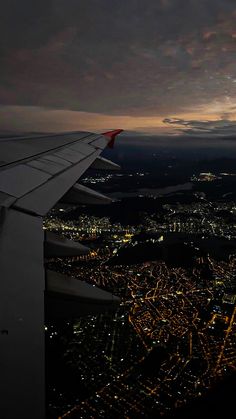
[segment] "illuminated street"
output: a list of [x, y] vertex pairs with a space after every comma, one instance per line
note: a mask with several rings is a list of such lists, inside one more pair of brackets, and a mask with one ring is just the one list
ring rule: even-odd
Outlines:
[[[216, 382], [236, 369], [236, 319], [235, 290], [236, 255], [231, 255], [228, 260], [216, 260], [206, 252], [201, 253], [192, 240], [200, 240], [191, 234], [196, 230], [194, 224], [191, 231], [186, 233], [184, 223], [179, 223], [179, 230], [185, 234], [186, 251], [193, 249], [193, 259], [187, 263], [183, 259], [183, 266], [175, 266], [169, 256], [169, 245], [174, 245], [179, 233], [172, 232], [172, 224], [156, 225], [148, 215], [145, 221], [151, 234], [160, 231], [159, 236], [155, 235], [140, 241], [137, 236], [141, 230], [140, 226], [128, 226], [124, 227], [120, 224], [111, 224], [108, 218], [87, 217], [76, 222], [64, 223], [52, 217], [45, 221], [45, 226], [75, 239], [88, 240], [93, 245], [89, 255], [71, 259], [65, 262], [59, 259], [48, 261], [49, 267], [74, 276], [112, 292], [122, 298], [120, 308], [116, 314], [95, 316], [72, 323], [74, 332], [73, 340], [78, 346], [72, 345], [65, 357], [69, 359], [74, 353], [72, 364], [81, 372], [81, 383], [89, 387], [91, 396], [79, 399], [62, 417], [88, 418], [95, 417], [98, 410], [104, 415], [109, 413], [113, 417], [131, 417], [141, 416], [144, 409], [148, 416], [148, 408], [150, 397], [157, 413], [167, 413], [193, 399], [204, 394]], [[128, 261], [132, 253], [143, 246], [154, 246], [158, 249], [163, 247], [166, 260], [148, 261], [140, 263], [119, 263], [121, 255]], [[222, 230], [223, 243], [227, 234], [223, 220], [215, 227]], [[166, 216], [166, 221], [171, 216], [175, 225], [178, 213], [171, 215], [171, 207]], [[206, 211], [206, 205], [203, 201], [194, 211]], [[198, 241], [198, 246], [208, 246], [208, 240]], [[179, 212], [190, 211], [190, 207], [183, 205]], [[96, 241], [102, 234], [103, 239], [97, 248]], [[93, 337], [90, 336], [89, 330], [93, 330]], [[231, 238], [233, 230], [231, 225]]]

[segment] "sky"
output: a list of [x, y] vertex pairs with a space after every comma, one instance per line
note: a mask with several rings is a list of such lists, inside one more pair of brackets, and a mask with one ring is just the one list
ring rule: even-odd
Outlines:
[[220, 138], [234, 135], [236, 124], [236, 0], [36, 0], [0, 0], [1, 7], [0, 38], [0, 131], [56, 131], [91, 130], [97, 132], [108, 129], [121, 128], [139, 134], [206, 137]]

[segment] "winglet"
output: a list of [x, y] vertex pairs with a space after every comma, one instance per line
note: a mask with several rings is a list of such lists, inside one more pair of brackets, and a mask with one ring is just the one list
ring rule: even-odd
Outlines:
[[108, 146], [109, 148], [113, 148], [114, 147], [115, 137], [123, 131], [123, 129], [116, 129], [118, 130], [109, 131], [101, 134], [103, 135], [109, 140], [108, 142]]

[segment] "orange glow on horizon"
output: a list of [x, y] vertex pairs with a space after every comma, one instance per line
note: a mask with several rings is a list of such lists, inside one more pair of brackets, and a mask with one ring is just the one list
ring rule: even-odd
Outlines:
[[179, 130], [183, 131], [184, 127], [177, 122], [170, 124], [163, 122], [165, 118], [176, 119], [187, 121], [218, 121], [225, 119], [232, 121], [236, 121], [236, 112], [234, 109], [234, 99], [225, 97], [224, 99], [215, 100], [207, 104], [192, 106], [192, 108], [170, 115], [145, 116], [139, 115], [135, 116], [129, 115], [112, 115], [66, 110], [50, 109], [37, 107], [15, 106], [1, 106], [2, 121], [4, 121], [2, 125], [2, 130], [32, 132], [46, 132], [67, 131], [82, 130], [87, 131], [102, 132], [108, 129], [113, 129], [117, 127], [121, 127], [125, 130], [136, 131], [142, 133], [162, 135], [179, 135]]

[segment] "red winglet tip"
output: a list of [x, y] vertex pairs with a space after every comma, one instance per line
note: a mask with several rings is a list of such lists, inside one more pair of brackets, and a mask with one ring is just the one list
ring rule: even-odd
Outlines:
[[109, 131], [101, 134], [104, 135], [109, 140], [108, 142], [108, 146], [109, 148], [113, 148], [114, 147], [115, 137], [123, 131], [123, 129], [116, 129], [118, 130]]

